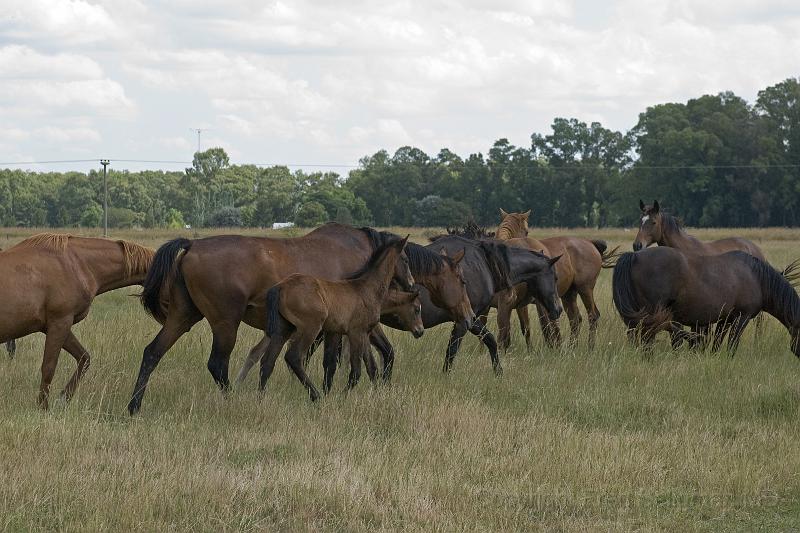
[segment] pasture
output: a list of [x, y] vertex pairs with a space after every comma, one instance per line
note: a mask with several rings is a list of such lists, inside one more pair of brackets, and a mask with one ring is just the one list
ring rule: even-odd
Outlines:
[[[505, 375], [495, 378], [484, 346], [468, 334], [450, 375], [441, 372], [450, 325], [429, 329], [421, 339], [387, 329], [398, 353], [392, 385], [373, 387], [364, 379], [352, 393], [342, 393], [348, 372], [338, 371], [333, 393], [315, 405], [283, 363], [277, 365], [265, 397], [258, 395], [256, 373], [225, 399], [206, 370], [211, 336], [204, 321], [181, 339], [155, 370], [140, 414], [131, 419], [126, 410], [144, 347], [159, 329], [133, 296], [139, 288], [123, 289], [98, 297], [88, 318], [74, 329], [92, 356], [92, 366], [69, 406], [53, 400], [50, 412], [39, 412], [35, 403], [44, 338], [39, 334], [23, 338], [13, 361], [0, 350], [0, 529], [79, 530], [421, 530], [620, 530], [790, 530], [800, 525], [800, 362], [790, 353], [788, 332], [771, 316], [758, 338], [750, 327], [736, 356], [669, 350], [668, 338], [661, 336], [652, 355], [644, 355], [626, 345], [624, 327], [611, 302], [611, 270], [602, 272], [596, 292], [601, 318], [595, 351], [586, 350], [586, 321], [576, 348], [546, 349], [538, 328], [534, 329], [534, 350], [526, 353], [514, 318], [512, 350], [502, 357]], [[778, 269], [800, 255], [800, 229], [693, 230], [700, 239], [715, 239], [735, 233], [754, 240]], [[534, 236], [569, 234], [602, 239], [629, 251], [635, 231], [531, 229]], [[156, 247], [178, 231], [113, 231], [112, 236]], [[261, 333], [243, 325], [231, 364], [232, 376]], [[74, 369], [75, 361], [63, 351], [53, 389], [59, 391]], [[0, 247], [7, 248], [35, 231], [0, 229]], [[390, 229], [423, 244], [436, 230]], [[308, 366], [312, 380], [321, 385], [321, 349]]]

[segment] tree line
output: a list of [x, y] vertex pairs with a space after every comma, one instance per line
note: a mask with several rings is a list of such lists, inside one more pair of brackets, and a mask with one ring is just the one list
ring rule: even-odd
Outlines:
[[[624, 133], [574, 119], [556, 118], [548, 134], [533, 133], [529, 146], [516, 147], [506, 139], [498, 139], [486, 154], [476, 153], [464, 158], [445, 148], [432, 156], [415, 147], [403, 146], [391, 154], [384, 150], [363, 158], [347, 177], [331, 172], [292, 171], [285, 166], [263, 167], [232, 164], [221, 147], [195, 153], [192, 166], [182, 171], [109, 171], [109, 226], [172, 227], [194, 226], [266, 227], [277, 221], [311, 227], [329, 220], [381, 226], [441, 226], [461, 224], [470, 219], [487, 225], [496, 223], [499, 207], [511, 212], [532, 209], [531, 224], [539, 226], [622, 226], [636, 223], [639, 198], [659, 201], [691, 226], [800, 226], [800, 78], [791, 78], [760, 91], [753, 105], [731, 92], [701, 96], [684, 103], [667, 103], [647, 108], [630, 130]], [[35, 172], [0, 169], [0, 226], [102, 226], [102, 172]]]

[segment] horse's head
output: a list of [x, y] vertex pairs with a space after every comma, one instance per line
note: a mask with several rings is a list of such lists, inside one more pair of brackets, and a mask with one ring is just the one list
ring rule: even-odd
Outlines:
[[662, 218], [658, 201], [654, 201], [652, 205], [645, 205], [641, 199], [640, 204], [641, 216], [639, 229], [633, 244], [633, 251], [639, 251], [662, 239]]
[[400, 244], [397, 245], [400, 255], [395, 264], [395, 268], [393, 278], [404, 290], [409, 291], [413, 290], [415, 282], [413, 275], [412, 275], [408, 257], [406, 256], [405, 248], [408, 238], [408, 236], [401, 241], [402, 245]]
[[436, 276], [432, 276], [428, 284], [432, 303], [438, 307], [445, 309], [453, 316], [455, 322], [464, 324], [468, 330], [471, 327], [475, 317], [467, 291], [465, 278], [460, 264], [466, 254], [464, 249], [455, 253], [451, 258], [444, 247], [439, 252], [444, 258], [444, 265]]
[[409, 292], [407, 292], [391, 288], [387, 295], [387, 299], [382, 307], [382, 313], [387, 313], [393, 315], [402, 327], [402, 328], [411, 332], [416, 339], [423, 335], [425, 330], [422, 319], [422, 307], [417, 288]]
[[548, 315], [551, 320], [557, 320], [561, 314], [563, 310], [558, 292], [558, 280], [556, 272], [555, 263], [561, 258], [561, 254], [552, 258], [544, 257], [544, 263], [540, 271], [534, 276], [527, 279], [526, 281], [529, 293], [544, 307]]
[[531, 210], [523, 213], [508, 213], [500, 207], [501, 222], [497, 232], [498, 238], [505, 239], [520, 237], [526, 237], [528, 234], [528, 221]]

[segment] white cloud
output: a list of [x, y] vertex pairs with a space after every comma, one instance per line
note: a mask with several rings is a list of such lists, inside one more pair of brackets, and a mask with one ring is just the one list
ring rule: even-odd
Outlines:
[[79, 0], [5, 0], [0, 18], [0, 35], [14, 39], [58, 41], [68, 44], [81, 44], [97, 42], [115, 35], [120, 30], [103, 6]]

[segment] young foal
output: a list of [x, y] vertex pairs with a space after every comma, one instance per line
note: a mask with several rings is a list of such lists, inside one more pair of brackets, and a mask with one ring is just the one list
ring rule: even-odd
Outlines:
[[86, 317], [95, 296], [114, 289], [141, 283], [151, 263], [154, 251], [133, 243], [96, 238], [84, 238], [61, 234], [44, 233], [29, 238], [0, 254], [0, 277], [4, 282], [0, 287], [0, 298], [7, 311], [0, 314], [0, 342], [14, 339], [36, 332], [44, 332], [46, 336], [38, 401], [41, 408], [47, 409], [49, 389], [62, 347], [74, 357], [78, 365], [76, 370], [63, 391], [64, 398], [69, 400], [90, 363], [89, 354], [72, 332], [72, 326]]
[[380, 321], [381, 305], [389, 288], [396, 264], [405, 247], [408, 237], [377, 249], [363, 269], [354, 278], [340, 281], [330, 281], [303, 274], [293, 274], [267, 291], [267, 320], [266, 331], [270, 339], [266, 352], [261, 359], [260, 388], [263, 392], [277, 359], [286, 341], [290, 344], [284, 359], [302, 384], [306, 386], [312, 401], [319, 399], [319, 393], [304, 370], [303, 359], [319, 333], [347, 335], [350, 345], [350, 357], [351, 369], [347, 389], [352, 388], [359, 381], [362, 357], [369, 357], [369, 333]]

